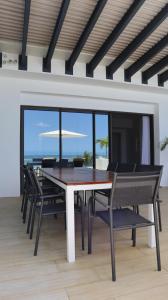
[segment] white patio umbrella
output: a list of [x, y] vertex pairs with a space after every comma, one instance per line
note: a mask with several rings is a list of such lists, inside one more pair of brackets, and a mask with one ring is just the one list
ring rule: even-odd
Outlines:
[[[65, 130], [61, 130], [61, 134], [63, 138], [77, 138], [86, 137], [87, 135], [75, 132], [73, 132]], [[50, 138], [59, 138], [60, 134], [60, 131], [59, 130], [55, 130], [55, 131], [44, 132], [39, 134], [39, 136]]]

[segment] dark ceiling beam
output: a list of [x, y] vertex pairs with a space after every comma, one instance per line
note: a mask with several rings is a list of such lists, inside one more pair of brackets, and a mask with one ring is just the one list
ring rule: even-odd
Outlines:
[[43, 58], [43, 72], [51, 72], [51, 60], [53, 56], [58, 39], [62, 28], [63, 24], [68, 8], [70, 1], [71, 0], [63, 0], [62, 3], [59, 14], [57, 18], [55, 26], [50, 43], [47, 53], [46, 57]]
[[100, 62], [112, 46], [132, 19], [135, 15], [139, 9], [143, 4], [146, 1], [144, 0], [135, 0], [133, 3], [126, 12], [122, 18], [119, 22], [115, 27], [111, 33], [107, 38], [90, 62], [86, 65], [86, 76], [91, 77], [93, 77], [93, 73], [95, 69]]
[[164, 86], [164, 82], [168, 81], [168, 70], [164, 71], [163, 73], [159, 74], [158, 75], [158, 85], [160, 86]]
[[107, 2], [107, 0], [99, 0], [89, 19], [89, 20], [76, 45], [71, 55], [67, 61], [66, 62], [65, 69], [65, 73], [68, 74], [73, 75], [73, 68], [76, 61], [89, 36], [93, 29], [104, 7]]
[[149, 79], [158, 73], [164, 68], [168, 65], [168, 55], [167, 55], [156, 63], [146, 70], [142, 72], [142, 83], [147, 84]]
[[168, 14], [168, 4], [166, 4], [163, 8], [141, 32], [134, 38], [132, 42], [129, 43], [129, 44], [113, 62], [109, 64], [106, 68], [106, 75], [107, 79], [112, 79], [113, 77], [113, 75], [117, 70], [129, 57], [145, 40], [148, 36], [150, 36], [153, 31], [167, 18]]
[[29, 20], [30, 12], [31, 0], [25, 0], [24, 16], [23, 31], [22, 48], [21, 54], [19, 56], [19, 70], [27, 70], [27, 58], [26, 54], [27, 40], [28, 34]]
[[143, 55], [135, 62], [130, 66], [126, 69], [125, 70], [125, 81], [131, 82], [131, 77], [142, 68], [145, 64], [149, 62], [151, 58], [152, 58], [162, 50], [168, 45], [168, 34], [165, 36], [157, 43]]

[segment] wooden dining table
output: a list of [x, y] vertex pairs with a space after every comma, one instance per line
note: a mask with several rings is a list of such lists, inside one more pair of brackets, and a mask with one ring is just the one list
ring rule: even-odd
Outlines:
[[[99, 170], [88, 168], [44, 168], [41, 169], [43, 176], [44, 176], [65, 190], [66, 196], [66, 220], [67, 228], [66, 232], [67, 236], [67, 258], [68, 262], [75, 262], [75, 233], [74, 210], [74, 191], [88, 191], [108, 189], [112, 188], [112, 172], [109, 171]], [[155, 247], [155, 235], [153, 226], [150, 226], [148, 238], [148, 243], [150, 247]], [[152, 207], [150, 204], [148, 207], [148, 215], [149, 219], [153, 221], [153, 214]]]

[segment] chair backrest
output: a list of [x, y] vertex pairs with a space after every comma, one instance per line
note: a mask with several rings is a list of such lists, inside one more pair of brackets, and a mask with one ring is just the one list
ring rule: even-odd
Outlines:
[[62, 168], [67, 168], [68, 166], [68, 159], [61, 159], [60, 163], [59, 161], [59, 166]]
[[30, 171], [32, 168], [28, 166], [24, 166], [23, 168], [23, 172], [25, 177], [26, 183], [26, 188], [28, 193], [31, 194], [29, 193], [34, 194], [36, 192], [35, 189], [33, 179], [31, 175]]
[[43, 158], [42, 161], [42, 168], [54, 168], [56, 164], [56, 158]]
[[158, 171], [162, 172], [163, 168], [163, 166], [161, 165], [151, 165], [141, 164], [137, 164], [135, 170], [135, 172], [147, 172]]
[[68, 162], [68, 168], [73, 168], [74, 167], [74, 163], [71, 161], [72, 162]]
[[130, 172], [134, 172], [136, 167], [136, 164], [134, 163], [118, 163], [116, 171], [118, 173]]
[[36, 162], [41, 163], [42, 162], [42, 158], [33, 158], [32, 161], [36, 163]]
[[119, 162], [112, 162], [108, 164], [107, 171], [117, 172], [115, 171], [117, 171], [118, 163]]
[[74, 167], [83, 167], [84, 161], [84, 159], [82, 158], [74, 158], [73, 161]]
[[114, 175], [111, 193], [110, 201], [110, 205], [111, 209], [113, 208], [117, 208], [145, 204], [153, 204], [156, 199], [160, 182], [160, 178], [161, 178], [160, 172], [144, 173], [137, 173], [131, 172], [133, 173], [127, 173], [120, 174], [114, 173]]
[[74, 166], [73, 162], [69, 162], [68, 159], [63, 159], [60, 161], [56, 162], [54, 168], [69, 168]]
[[34, 190], [34, 195], [37, 196], [39, 195], [40, 196], [44, 195], [43, 194], [43, 192], [38, 179], [36, 174], [34, 170], [33, 169], [29, 169], [28, 171], [30, 175], [32, 182]]

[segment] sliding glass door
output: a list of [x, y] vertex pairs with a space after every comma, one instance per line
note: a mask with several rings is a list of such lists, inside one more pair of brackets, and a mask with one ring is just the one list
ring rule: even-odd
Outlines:
[[77, 111], [59, 109], [41, 108], [36, 108], [22, 107], [21, 146], [21, 164], [31, 163], [33, 165], [40, 165], [42, 158], [47, 157], [56, 158], [57, 163], [61, 159], [65, 166], [65, 160], [71, 163], [75, 160], [82, 159], [84, 167], [95, 168], [105, 170], [107, 168], [109, 161], [113, 161], [123, 163], [131, 163], [133, 162], [147, 164], [153, 163], [153, 129], [151, 125], [152, 116], [147, 115], [112, 112], [107, 113], [103, 112]]

